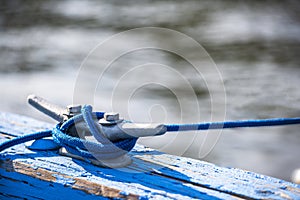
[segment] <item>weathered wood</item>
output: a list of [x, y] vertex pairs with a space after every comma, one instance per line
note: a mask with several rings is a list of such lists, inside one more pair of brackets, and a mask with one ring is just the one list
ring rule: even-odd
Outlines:
[[[116, 169], [103, 168], [95, 166], [86, 162], [58, 155], [56, 151], [31, 151], [22, 144], [1, 152], [0, 161], [0, 198], [55, 199], [77, 198], [82, 199], [103, 198], [148, 199], [188, 199], [192, 198], [201, 199], [300, 199], [300, 186], [281, 180], [243, 170], [230, 168], [224, 168], [205, 162], [166, 154], [138, 145], [129, 153], [134, 162], [126, 168]], [[22, 116], [11, 114], [0, 113], [0, 142], [13, 137], [38, 130], [51, 129], [53, 125]]]

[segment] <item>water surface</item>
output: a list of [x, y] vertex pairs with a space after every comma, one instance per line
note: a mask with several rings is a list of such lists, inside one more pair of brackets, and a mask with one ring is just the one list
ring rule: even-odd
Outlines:
[[[83, 60], [96, 45], [115, 34], [129, 29], [149, 26], [167, 28], [181, 32], [195, 39], [206, 49], [220, 71], [226, 91], [226, 102], [217, 102], [214, 107], [221, 110], [226, 104], [226, 119], [270, 118], [275, 117], [293, 117], [300, 116], [299, 102], [300, 98], [299, 88], [300, 82], [300, 30], [299, 21], [300, 5], [298, 1], [144, 1], [119, 2], [115, 1], [90, 1], [67, 0], [63, 1], [0, 1], [0, 62], [1, 111], [19, 113], [54, 122], [26, 105], [27, 94], [35, 93], [61, 105], [66, 105], [73, 101], [74, 89], [79, 68]], [[79, 90], [83, 100], [92, 93], [95, 99], [95, 110], [117, 110], [124, 116], [138, 121], [177, 122], [196, 122], [200, 119], [209, 122], [212, 113], [211, 106], [211, 93], [223, 93], [223, 88], [218, 85], [208, 88], [204, 79], [198, 76], [191, 65], [183, 59], [169, 52], [154, 50], [141, 50], [119, 58], [103, 76], [104, 83], [95, 87], [96, 80], [89, 79], [89, 74], [96, 74], [102, 66], [96, 56], [88, 69], [86, 81]], [[300, 167], [300, 143], [299, 126], [241, 129], [223, 131], [217, 143], [218, 133], [213, 131], [176, 134], [170, 134], [156, 139], [150, 138], [139, 141], [150, 146], [167, 152], [209, 161], [224, 166], [237, 167], [289, 180], [293, 170]], [[189, 92], [186, 85], [182, 84], [176, 76], [164, 71], [164, 66], [170, 66], [189, 82], [193, 92]], [[174, 48], [186, 48], [189, 55], [193, 55], [194, 49], [189, 49], [178, 40], [168, 45]], [[133, 37], [128, 41], [117, 44], [114, 49], [125, 47], [130, 44], [139, 42], [138, 37]], [[164, 81], [166, 85], [152, 84], [141, 87], [140, 83], [149, 79], [159, 83]], [[159, 43], [167, 39], [168, 35], [158, 35], [150, 40]], [[122, 81], [112, 101], [109, 95], [120, 79]], [[122, 79], [123, 75], [134, 67], [145, 65]], [[217, 76], [213, 75], [205, 78], [212, 81], [217, 80]], [[174, 91], [182, 97], [179, 101]], [[150, 38], [146, 33], [143, 37]], [[132, 91], [132, 97], [127, 98]]]

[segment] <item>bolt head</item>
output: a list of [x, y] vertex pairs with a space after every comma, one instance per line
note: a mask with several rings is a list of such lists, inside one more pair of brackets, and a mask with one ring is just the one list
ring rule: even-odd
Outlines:
[[81, 111], [81, 105], [68, 105], [67, 108], [67, 110], [69, 114], [80, 113]]
[[104, 119], [107, 121], [118, 121], [119, 119], [119, 113], [111, 112], [106, 113], [104, 115]]

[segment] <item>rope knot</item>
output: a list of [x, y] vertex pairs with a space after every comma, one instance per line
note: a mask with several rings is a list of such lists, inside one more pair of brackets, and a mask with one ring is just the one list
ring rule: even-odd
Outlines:
[[[105, 161], [109, 160], [116, 159], [125, 155], [136, 145], [137, 138], [124, 139], [119, 141], [113, 142], [106, 138], [104, 134], [100, 124], [93, 119], [99, 119], [103, 117], [103, 113], [92, 112], [92, 106], [88, 105], [84, 105], [82, 109], [80, 114], [73, 117], [69, 119], [61, 125], [57, 125], [52, 131], [52, 135], [56, 143], [63, 147], [70, 153], [84, 158], [91, 159], [95, 159], [99, 161]], [[83, 120], [90, 132], [97, 141], [97, 142], [90, 141], [83, 138], [73, 137], [67, 134], [68, 131], [71, 126], [75, 126]]]

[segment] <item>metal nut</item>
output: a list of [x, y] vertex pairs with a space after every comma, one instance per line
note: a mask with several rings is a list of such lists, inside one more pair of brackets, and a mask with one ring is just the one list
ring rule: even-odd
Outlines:
[[111, 112], [106, 113], [104, 115], [104, 119], [107, 121], [118, 121], [119, 119], [119, 113]]
[[67, 109], [68, 114], [74, 114], [82, 112], [81, 111], [81, 105], [69, 105], [68, 104]]

